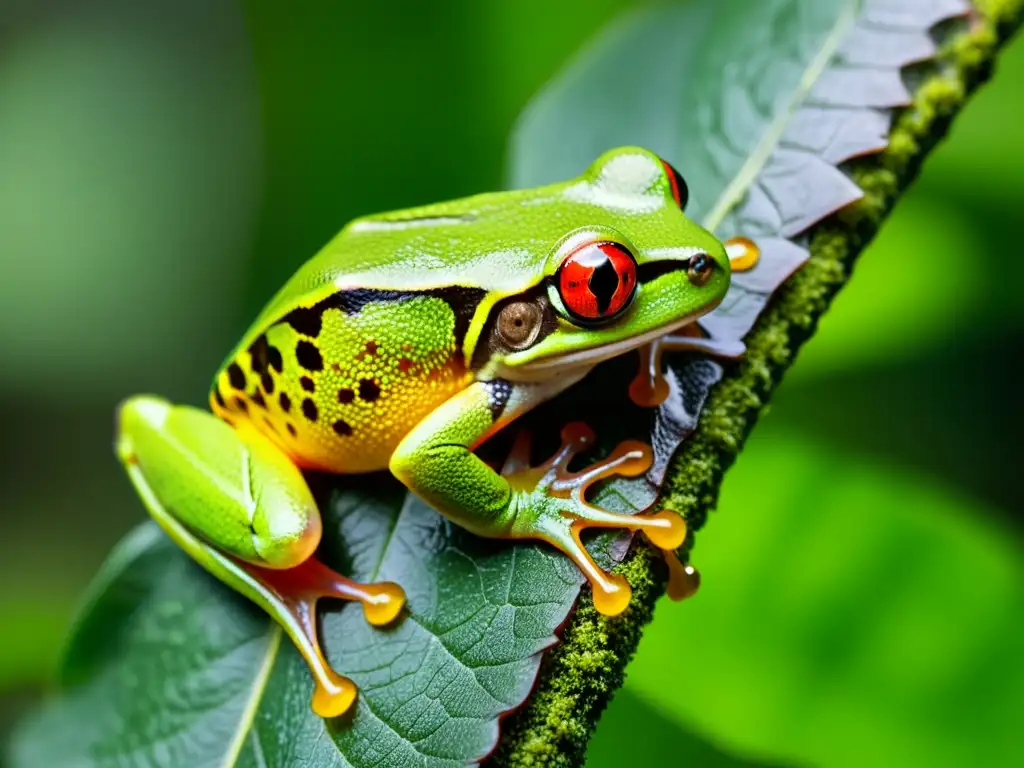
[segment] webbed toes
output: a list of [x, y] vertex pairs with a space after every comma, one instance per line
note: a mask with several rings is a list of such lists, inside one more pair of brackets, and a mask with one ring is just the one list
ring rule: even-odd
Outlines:
[[633, 515], [612, 512], [590, 503], [586, 497], [590, 488], [600, 481], [612, 477], [637, 477], [648, 471], [653, 460], [650, 446], [636, 441], [626, 441], [620, 444], [606, 457], [574, 473], [567, 468], [574, 457], [594, 443], [594, 432], [582, 423], [572, 423], [562, 429], [562, 445], [551, 458], [536, 467], [528, 466], [528, 437], [518, 439], [504, 473], [514, 489], [527, 495], [526, 502], [514, 536], [542, 538], [560, 549], [576, 563], [591, 584], [596, 609], [606, 615], [617, 615], [627, 608], [632, 594], [629, 584], [622, 576], [603, 571], [581, 543], [580, 534], [588, 528], [613, 528], [644, 532], [653, 544], [669, 553], [682, 545], [686, 535], [685, 521], [676, 513], [669, 510]]
[[360, 602], [367, 622], [375, 626], [387, 625], [399, 615], [405, 604], [405, 594], [398, 585], [390, 582], [362, 584], [342, 576], [320, 562], [313, 556], [294, 567], [283, 570], [264, 569], [249, 565], [242, 565], [266, 590], [274, 608], [274, 614], [291, 638], [307, 664], [315, 681], [312, 708], [317, 715], [326, 718], [338, 717], [349, 710], [359, 691], [352, 681], [334, 671], [324, 657], [317, 630], [316, 607], [319, 598], [328, 597]]

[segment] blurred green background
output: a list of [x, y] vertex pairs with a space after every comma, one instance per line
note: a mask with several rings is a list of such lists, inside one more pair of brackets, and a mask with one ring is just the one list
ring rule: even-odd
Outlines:
[[[0, 739], [46, 683], [74, 602], [114, 542], [145, 515], [111, 454], [112, 412], [121, 397], [143, 390], [202, 405], [215, 366], [273, 290], [352, 216], [501, 187], [509, 129], [526, 101], [594, 32], [629, 4], [626, 0], [340, 3], [203, 0], [3, 0], [0, 23], [0, 413], [5, 435], [0, 473]], [[1024, 351], [1024, 272], [1020, 216], [1024, 197], [1024, 41], [1008, 48], [994, 82], [972, 102], [886, 227], [789, 375], [724, 486], [720, 507], [701, 536], [694, 558], [705, 578], [700, 595], [684, 605], [663, 604], [592, 744], [590, 768], [656, 760], [668, 765], [1024, 765], [1024, 616], [1022, 596], [1022, 413], [1015, 359]]]

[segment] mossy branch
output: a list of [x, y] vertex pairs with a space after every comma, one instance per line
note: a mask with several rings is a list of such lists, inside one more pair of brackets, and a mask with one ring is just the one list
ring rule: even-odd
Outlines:
[[[817, 225], [809, 234], [811, 257], [807, 264], [782, 287], [747, 338], [748, 354], [711, 393], [696, 432], [689, 438], [673, 461], [663, 499], [664, 505], [684, 513], [692, 532], [698, 530], [715, 504], [721, 481], [800, 347], [812, 335], [822, 314], [849, 278], [857, 255], [867, 246], [901, 194], [914, 180], [926, 155], [943, 138], [951, 122], [973, 91], [990, 76], [998, 51], [1024, 20], [1024, 0], [974, 0], [973, 16], [950, 27], [938, 58], [920, 74], [912, 105], [897, 114], [886, 152], [850, 163], [846, 167], [865, 194], [861, 201]], [[525, 706], [504, 723], [502, 743], [488, 764], [510, 768], [582, 765], [587, 742], [612, 695], [623, 684], [625, 669], [666, 585], [663, 561], [647, 544], [639, 543], [616, 570], [628, 578], [634, 590], [633, 604], [625, 616], [607, 620], [595, 611], [588, 595], [584, 595], [563, 633], [563, 642], [545, 657], [537, 689]]]

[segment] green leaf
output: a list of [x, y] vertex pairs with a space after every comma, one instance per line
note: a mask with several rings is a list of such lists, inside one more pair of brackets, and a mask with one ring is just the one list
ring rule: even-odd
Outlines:
[[555, 641], [553, 632], [576, 598], [582, 579], [572, 564], [551, 550], [529, 546], [510, 547], [474, 538], [453, 527], [395, 483], [376, 479], [372, 492], [355, 490], [325, 498], [326, 558], [359, 580], [391, 579], [405, 585], [411, 613], [395, 628], [383, 631], [367, 625], [357, 604], [332, 604], [323, 611], [322, 637], [330, 662], [358, 683], [362, 692], [355, 715], [338, 722], [322, 721], [310, 711], [312, 682], [304, 663], [270, 618], [208, 576], [149, 524], [136, 531], [115, 553], [93, 587], [93, 597], [72, 634], [62, 671], [64, 695], [26, 725], [16, 745], [14, 765], [176, 765], [296, 765], [310, 748], [318, 755], [314, 765], [458, 766], [483, 757], [497, 739], [497, 716], [520, 703], [531, 687], [541, 651]]
[[154, 525], [146, 524], [118, 546], [92, 588], [93, 599], [74, 632], [62, 672], [66, 695], [24, 725], [23, 737], [15, 741], [13, 764], [29, 766], [56, 765], [80, 766], [110, 764], [140, 765], [157, 762], [186, 765], [211, 764], [210, 753], [229, 754], [240, 746], [238, 724], [247, 714], [251, 701], [264, 688], [270, 655], [279, 647], [279, 632], [242, 599], [210, 586], [212, 581], [168, 542]]

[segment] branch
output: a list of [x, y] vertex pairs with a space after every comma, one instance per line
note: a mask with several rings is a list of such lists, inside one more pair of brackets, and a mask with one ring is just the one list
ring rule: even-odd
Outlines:
[[[811, 229], [809, 237], [811, 257], [808, 263], [782, 287], [747, 338], [748, 354], [712, 391], [697, 430], [685, 443], [673, 461], [662, 503], [684, 514], [692, 531], [699, 530], [716, 502], [721, 481], [783, 375], [837, 293], [848, 280], [858, 254], [868, 245], [904, 190], [914, 181], [925, 157], [945, 135], [952, 120], [974, 90], [990, 77], [997, 53], [1024, 20], [1024, 0], [973, 0], [975, 14], [952, 29], [938, 58], [930, 63], [916, 90], [912, 105], [897, 114], [887, 151], [847, 164], [846, 169], [865, 193], [863, 199]], [[507, 768], [580, 765], [597, 720], [624, 679], [625, 669], [666, 585], [662, 557], [638, 538], [638, 544], [616, 571], [627, 577], [634, 590], [632, 606], [624, 616], [608, 619], [596, 612], [587, 592], [563, 632], [563, 642], [545, 657], [537, 688], [523, 709], [505, 721], [502, 741], [490, 764]]]

